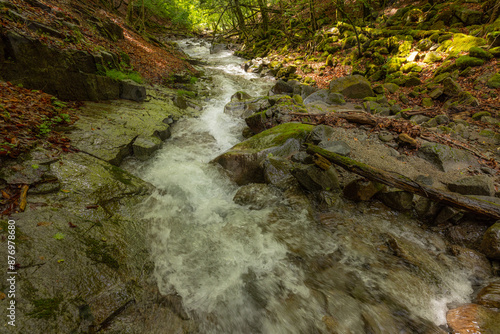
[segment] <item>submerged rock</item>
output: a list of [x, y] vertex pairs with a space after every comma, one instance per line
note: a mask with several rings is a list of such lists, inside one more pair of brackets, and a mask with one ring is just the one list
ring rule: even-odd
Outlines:
[[494, 334], [498, 333], [498, 329], [500, 328], [500, 313], [476, 304], [467, 304], [454, 309], [453, 309], [448, 312], [446, 317], [449, 327], [456, 333], [471, 333]]
[[500, 282], [495, 282], [489, 284], [480, 291], [476, 297], [475, 301], [476, 303], [489, 308], [493, 308], [500, 309]]

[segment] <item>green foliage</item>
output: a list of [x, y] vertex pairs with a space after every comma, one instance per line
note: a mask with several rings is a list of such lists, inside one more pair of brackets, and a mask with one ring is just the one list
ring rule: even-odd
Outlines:
[[123, 72], [119, 70], [115, 69], [108, 69], [105, 71], [105, 75], [113, 79], [118, 80], [124, 80], [129, 79], [134, 81], [138, 83], [142, 83], [144, 81], [143, 80], [139, 73], [133, 71], [129, 72]]
[[[202, 14], [199, 8], [197, 1], [181, 0], [144, 0], [144, 5], [147, 11], [159, 17], [171, 20], [175, 24], [181, 25], [187, 27], [192, 27], [201, 23], [202, 19]], [[143, 3], [142, 1], [136, 1], [134, 4], [136, 8], [136, 12], [140, 12], [140, 8]]]
[[177, 91], [177, 95], [180, 96], [187, 96], [191, 98], [194, 98], [195, 97], [195, 93], [194, 92], [180, 89], [180, 90]]

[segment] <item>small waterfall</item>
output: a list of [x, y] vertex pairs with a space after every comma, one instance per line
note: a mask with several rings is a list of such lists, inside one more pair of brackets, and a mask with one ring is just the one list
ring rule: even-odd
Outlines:
[[152, 246], [156, 278], [161, 293], [181, 295], [185, 311], [199, 323], [201, 333], [404, 333], [423, 333], [426, 326], [443, 325], [448, 304], [466, 302], [472, 291], [467, 275], [453, 258], [447, 255], [445, 243], [438, 236], [419, 228], [418, 222], [376, 206], [352, 204], [327, 217], [318, 218], [298, 205], [293, 205], [278, 195], [273, 205], [258, 211], [234, 204], [233, 198], [238, 188], [227, 179], [222, 171], [208, 161], [242, 140], [243, 121], [223, 113], [224, 106], [235, 92], [243, 90], [254, 96], [264, 93], [272, 85], [269, 81], [244, 72], [239, 68], [242, 61], [227, 51], [210, 54], [207, 46], [195, 41], [181, 41], [181, 45], [190, 56], [200, 57], [207, 61], [206, 72], [212, 79], [211, 95], [200, 118], [183, 120], [175, 125], [172, 138], [167, 141], [163, 149], [141, 172], [141, 177], [155, 185], [158, 189], [151, 199], [147, 217], [153, 221]]

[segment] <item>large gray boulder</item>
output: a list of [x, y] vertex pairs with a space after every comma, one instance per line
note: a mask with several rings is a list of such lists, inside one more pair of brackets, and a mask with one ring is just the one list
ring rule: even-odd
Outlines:
[[228, 151], [215, 158], [213, 162], [217, 163], [227, 170], [231, 179], [239, 185], [251, 183], [265, 183], [263, 164], [262, 163], [268, 155], [283, 157], [288, 156], [295, 152], [300, 150], [300, 146], [305, 140], [314, 126], [298, 123], [285, 123], [262, 132], [233, 147]]
[[494, 184], [492, 178], [485, 175], [477, 175], [463, 178], [450, 183], [448, 185], [449, 190], [465, 195], [475, 195], [490, 196], [494, 196], [495, 192]]
[[498, 221], [489, 228], [484, 235], [481, 244], [481, 250], [488, 258], [496, 260], [500, 260], [500, 221]]
[[418, 152], [418, 156], [428, 161], [441, 170], [445, 172], [466, 168], [471, 165], [476, 166], [478, 162], [473, 157], [473, 156], [465, 151], [453, 148], [440, 144], [427, 142], [422, 145]]
[[305, 106], [306, 105], [317, 102], [323, 102], [330, 105], [340, 105], [345, 104], [345, 101], [342, 95], [338, 93], [333, 93], [325, 89], [326, 90], [320, 90], [313, 93], [306, 97], [303, 102]]
[[329, 87], [330, 92], [335, 93], [340, 93], [348, 98], [361, 99], [367, 97], [375, 96], [370, 83], [366, 78], [360, 75], [350, 75], [352, 76], [342, 77], [331, 81]]

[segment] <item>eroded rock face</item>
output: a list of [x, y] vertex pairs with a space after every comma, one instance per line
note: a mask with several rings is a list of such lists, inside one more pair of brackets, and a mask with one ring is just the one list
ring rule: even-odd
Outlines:
[[0, 47], [6, 51], [0, 54], [0, 79], [17, 84], [23, 84], [26, 88], [39, 89], [63, 99], [78, 100], [102, 100], [117, 99], [121, 96], [135, 100], [143, 100], [143, 88], [132, 87], [126, 83], [122, 84], [118, 81], [105, 76], [97, 75], [98, 65], [104, 65], [109, 68], [116, 68], [117, 64], [115, 60], [116, 55], [106, 52], [96, 55], [83, 51], [74, 51], [70, 50], [62, 51], [43, 44], [38, 40], [26, 38], [11, 31], [0, 36]]

